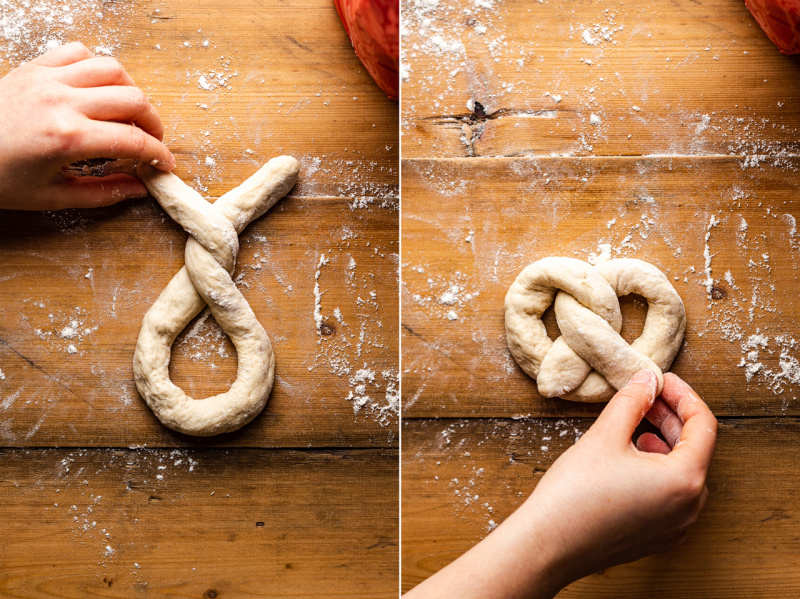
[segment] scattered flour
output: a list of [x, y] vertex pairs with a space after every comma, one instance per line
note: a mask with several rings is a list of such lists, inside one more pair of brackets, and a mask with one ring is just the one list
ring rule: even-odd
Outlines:
[[[722, 279], [717, 285], [724, 288], [724, 293], [716, 296], [710, 293], [705, 329], [697, 334], [705, 336], [714, 331], [722, 341], [729, 341], [742, 353], [737, 366], [742, 369], [746, 383], [762, 385], [782, 398], [781, 409], [785, 410], [796, 397], [793, 387], [800, 384], [800, 345], [782, 319], [774, 320], [782, 311], [782, 302], [793, 300], [795, 296], [791, 291], [784, 293], [785, 286], [775, 281], [769, 254], [761, 247], [774, 247], [785, 234], [793, 245], [795, 233], [792, 219], [784, 219], [787, 227], [770, 227], [768, 237], [762, 233], [747, 235], [752, 228], [743, 217], [722, 221], [712, 216], [706, 229], [704, 254], [706, 258], [705, 287], [721, 293], [708, 285], [711, 274], [709, 236], [712, 228], [719, 228], [717, 244], [735, 243], [743, 260], [747, 258], [747, 268], [736, 277], [731, 269], [727, 269]], [[768, 316], [772, 322], [767, 329], [764, 316]], [[767, 209], [765, 217], [771, 217]], [[796, 249], [790, 244], [793, 253]]]
[[705, 261], [704, 266], [705, 279], [702, 283], [706, 288], [709, 300], [711, 299], [714, 282], [712, 275], [712, 255], [709, 246], [709, 242], [711, 235], [711, 230], [718, 225], [720, 221], [713, 215], [710, 218], [705, 235], [704, 258]]
[[370, 391], [369, 387], [379, 387], [376, 372], [365, 366], [349, 378], [351, 390], [346, 399], [353, 402], [353, 410], [357, 415], [363, 408], [376, 415], [376, 419], [381, 426], [386, 426], [393, 422], [399, 413], [399, 379], [397, 373], [391, 370], [381, 372], [382, 382], [385, 388], [382, 402], [378, 397], [374, 397], [370, 393], [375, 394], [375, 391]]
[[[448, 505], [453, 514], [460, 517], [467, 517], [481, 527], [481, 533], [489, 534], [507, 514], [499, 514], [493, 504], [502, 503], [511, 494], [522, 498], [530, 493], [530, 467], [540, 476], [559, 455], [548, 446], [557, 445], [559, 453], [581, 438], [587, 426], [586, 422], [579, 419], [541, 419], [519, 417], [513, 419], [453, 420], [442, 429], [438, 421], [415, 423], [416, 435], [423, 435], [425, 440], [418, 448], [416, 456], [426, 477], [426, 484], [440, 486], [436, 493], [449, 493], [450, 499]], [[498, 488], [494, 480], [485, 478], [486, 470], [499, 468], [524, 468], [524, 476], [508, 476], [509, 485]], [[498, 461], [498, 455], [508, 462]]]
[[324, 253], [321, 253], [315, 274], [314, 299], [315, 300], [314, 307], [313, 316], [318, 334], [321, 335], [321, 328], [324, 320], [321, 311], [321, 303], [322, 293], [319, 286], [319, 281], [321, 269], [323, 266], [327, 265], [329, 261], [326, 257]]
[[[493, 156], [546, 155], [574, 156], [593, 155], [596, 142], [605, 145], [601, 154], [616, 153], [621, 129], [637, 150], [655, 154], [715, 155], [722, 153], [747, 156], [742, 168], [756, 168], [765, 161], [776, 163], [800, 152], [800, 129], [789, 122], [756, 114], [749, 104], [715, 103], [716, 111], [682, 107], [688, 102], [704, 102], [702, 93], [692, 92], [691, 100], [661, 78], [703, 78], [703, 73], [720, 67], [713, 61], [725, 59], [726, 53], [703, 55], [713, 47], [729, 52], [742, 43], [731, 31], [708, 28], [701, 45], [688, 39], [678, 47], [662, 48], [651, 30], [659, 28], [658, 17], [624, 5], [585, 3], [561, 14], [552, 2], [509, 3], [427, 2], [412, 0], [404, 1], [401, 28], [401, 77], [404, 83], [401, 130], [411, 138], [405, 144], [418, 145], [434, 155], [446, 137], [433, 133], [432, 124], [441, 132], [461, 129], [464, 154]], [[594, 115], [577, 124], [570, 114], [553, 111], [554, 124], [525, 131], [526, 124], [513, 122], [525, 108], [542, 109], [532, 98], [541, 97], [544, 88], [558, 93], [546, 93], [557, 105], [560, 98], [568, 98], [579, 114]], [[490, 114], [502, 111], [491, 124], [463, 114], [462, 101], [467, 91]], [[647, 76], [632, 76], [624, 64], [630, 57], [620, 53], [618, 47], [639, 47], [639, 60], [647, 65]], [[651, 104], [657, 87], [659, 97], [666, 93], [673, 109], [668, 117], [654, 115]], [[578, 60], [588, 71], [585, 75], [564, 77], [561, 60]], [[498, 147], [503, 124], [521, 128], [503, 148]], [[539, 25], [557, 17], [561, 25], [557, 32]], [[476, 140], [489, 137], [484, 148], [476, 148]], [[609, 135], [604, 126], [613, 123], [616, 135]], [[776, 92], [767, 92], [777, 99], [778, 108], [784, 103]], [[429, 130], [427, 136], [416, 136], [418, 128]], [[496, 134], [485, 136], [484, 129], [495, 128]], [[665, 68], [670, 74], [656, 74], [656, 68]], [[537, 141], [526, 146], [526, 138]]]
[[[387, 292], [385, 287], [375, 288], [376, 274], [371, 270], [372, 260], [389, 260], [396, 266], [397, 254], [387, 254], [370, 240], [365, 242], [363, 233], [357, 228], [347, 223], [333, 230], [330, 247], [323, 252], [315, 262], [316, 266], [314, 282], [314, 318], [317, 334], [317, 351], [312, 363], [308, 367], [310, 372], [321, 366], [331, 374], [346, 379], [349, 389], [347, 395], [340, 398], [351, 402], [356, 415], [369, 414], [380, 426], [388, 426], [396, 422], [399, 411], [399, 376], [394, 367], [386, 363], [386, 358], [396, 354], [390, 348], [396, 348], [396, 341], [385, 338], [386, 331], [381, 316], [383, 310], [381, 294]], [[331, 317], [326, 317], [323, 311], [322, 298], [327, 291], [324, 286], [330, 280], [338, 302], [342, 302], [342, 293], [352, 298], [352, 303], [334, 305]], [[363, 244], [368, 253], [363, 253], [358, 265], [350, 250], [353, 243]], [[388, 301], [397, 300], [389, 295]], [[354, 216], [355, 223], [362, 220]], [[321, 377], [321, 383], [329, 379]]]
[[[465, 308], [472, 301], [479, 296], [480, 292], [467, 290], [471, 285], [468, 278], [461, 271], [455, 271], [447, 282], [443, 277], [427, 278], [427, 285], [428, 289], [426, 293], [414, 293], [412, 299], [417, 304], [434, 308], [439, 317], [452, 321], [460, 318], [455, 308]], [[425, 272], [425, 266], [417, 266], [405, 265], [409, 270], [421, 274]]]
[[45, 52], [70, 41], [94, 39], [99, 42], [93, 49], [95, 53], [110, 56], [119, 49], [119, 40], [126, 31], [134, 10], [133, 5], [102, 0], [26, 0], [22, 1], [0, 0], [0, 64], [6, 62], [13, 67], [26, 62]]
[[596, 253], [591, 253], [587, 259], [590, 264], [595, 265], [602, 263], [611, 259], [611, 252], [612, 248], [610, 243], [600, 243]]

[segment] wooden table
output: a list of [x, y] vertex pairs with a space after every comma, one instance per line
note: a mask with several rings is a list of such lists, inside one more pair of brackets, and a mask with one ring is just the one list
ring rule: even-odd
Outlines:
[[[710, 501], [688, 541], [681, 549], [601, 572], [570, 585], [559, 597], [767, 597], [800, 595], [800, 477], [797, 473], [800, 406], [800, 300], [798, 220], [800, 216], [800, 58], [783, 57], [768, 41], [740, 1], [718, 0], [663, 3], [515, 1], [481, 3], [456, 1], [404, 4], [406, 74], [401, 115], [403, 212], [402, 348], [403, 404], [402, 451], [403, 589], [411, 588], [475, 544], [523, 501], [552, 462], [590, 426], [601, 407], [542, 398], [506, 349], [502, 305], [508, 287], [524, 265], [551, 254], [587, 259], [604, 254], [646, 259], [665, 271], [687, 305], [688, 329], [673, 370], [695, 387], [721, 421], [718, 448], [709, 479]], [[623, 298], [623, 336], [630, 341], [640, 334], [647, 306], [638, 297]], [[545, 320], [552, 337], [558, 330], [550, 313]]]
[[[264, 413], [238, 433], [205, 440], [174, 434], [159, 423], [140, 398], [132, 381], [131, 363], [141, 318], [182, 263], [186, 234], [149, 198], [105, 209], [38, 214], [5, 212], [0, 219], [0, 440], [0, 595], [7, 597], [160, 597], [395, 596], [397, 591], [398, 511], [398, 167], [397, 106], [378, 89], [356, 58], [331, 1], [121, 2], [67, 0], [35, 3], [49, 7], [44, 13], [27, 13], [19, 36], [4, 39], [2, 73], [32, 56], [50, 40], [79, 40], [98, 52], [116, 55], [157, 106], [181, 176], [212, 201], [277, 154], [293, 154], [303, 167], [291, 195], [243, 232], [235, 280], [274, 342], [277, 382]], [[224, 391], [236, 377], [236, 351], [211, 317], [202, 313], [174, 343], [172, 379], [194, 398]], [[315, 284], [319, 286], [322, 327], [315, 325]]]

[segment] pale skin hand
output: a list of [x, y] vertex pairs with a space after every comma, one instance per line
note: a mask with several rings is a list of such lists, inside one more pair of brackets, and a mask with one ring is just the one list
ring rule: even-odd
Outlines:
[[0, 185], [0, 208], [31, 210], [53, 210], [71, 207], [89, 207], [106, 206], [127, 198], [147, 196], [147, 190], [135, 176], [120, 174], [103, 177], [75, 177], [65, 174], [64, 168], [74, 162], [91, 158], [126, 158], [150, 163], [162, 170], [171, 170], [175, 165], [174, 159], [162, 141], [164, 128], [157, 112], [121, 65], [112, 58], [95, 56], [81, 43], [71, 43], [52, 50], [12, 71], [0, 80]]
[[[715, 447], [717, 421], [703, 401], [677, 376], [667, 372], [662, 395], [654, 401], [656, 385], [653, 373], [644, 370], [633, 377], [627, 387], [617, 393], [583, 437], [555, 461], [525, 503], [484, 540], [454, 562], [406, 594], [409, 599], [452, 597], [493, 599], [550, 598], [569, 583], [598, 570], [674, 548], [682, 543], [706, 502], [708, 492], [705, 481]], [[660, 429], [665, 441], [650, 432], [640, 436], [635, 446], [631, 439], [636, 427], [645, 415]]]

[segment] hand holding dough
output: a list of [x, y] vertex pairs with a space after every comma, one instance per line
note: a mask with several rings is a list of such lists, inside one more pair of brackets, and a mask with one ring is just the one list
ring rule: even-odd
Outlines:
[[[236, 430], [252, 420], [265, 406], [273, 385], [274, 357], [269, 338], [247, 302], [231, 279], [239, 246], [238, 235], [250, 222], [263, 214], [291, 189], [299, 171], [299, 164], [293, 157], [281, 156], [271, 160], [241, 185], [210, 204], [173, 174], [159, 171], [142, 162], [138, 166], [138, 175], [162, 207], [190, 234], [185, 251], [185, 266], [176, 274], [144, 317], [134, 356], [133, 366], [135, 383], [141, 395], [162, 423], [169, 428], [189, 435], [208, 436]], [[172, 344], [176, 337], [207, 303], [213, 316], [235, 345], [238, 357], [237, 379], [226, 393], [200, 400], [192, 399], [170, 381], [168, 370]]]
[[[538, 261], [526, 267], [511, 286], [505, 298], [505, 315], [507, 342], [514, 358], [526, 373], [535, 379], [541, 395], [585, 402], [607, 401], [639, 370], [650, 369], [657, 375], [659, 394], [663, 386], [663, 371], [667, 371], [682, 343], [686, 320], [683, 302], [664, 274], [651, 264], [635, 259], [612, 259], [595, 267], [578, 259], [550, 257]], [[632, 293], [645, 297], [649, 307], [642, 335], [629, 345], [619, 334], [622, 323], [618, 298]], [[554, 301], [556, 317], [562, 336], [552, 342], [540, 317]]]

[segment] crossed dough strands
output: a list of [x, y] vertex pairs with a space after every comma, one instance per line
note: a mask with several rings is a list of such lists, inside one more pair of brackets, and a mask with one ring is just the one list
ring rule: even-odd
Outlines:
[[[172, 429], [189, 435], [208, 436], [236, 430], [252, 420], [265, 406], [273, 385], [274, 373], [274, 356], [269, 338], [247, 302], [231, 279], [239, 247], [238, 234], [253, 220], [262, 215], [293, 187], [299, 170], [299, 163], [292, 157], [280, 156], [271, 160], [243, 183], [211, 204], [173, 174], [161, 172], [141, 162], [137, 168], [138, 175], [158, 203], [192, 236], [186, 241], [185, 266], [176, 274], [144, 317], [133, 360], [134, 379], [139, 393], [162, 423]], [[168, 371], [172, 344], [177, 336], [205, 305], [209, 306], [214, 317], [236, 347], [238, 358], [237, 378], [227, 392], [197, 401], [188, 396], [170, 380]]]
[[[538, 261], [525, 268], [510, 287], [505, 299], [505, 318], [507, 341], [512, 354], [522, 369], [536, 381], [540, 395], [584, 402], [606, 402], [640, 370], [650, 368], [658, 377], [658, 394], [663, 387], [663, 371], [668, 370], [682, 343], [686, 320], [683, 302], [665, 275], [653, 265], [637, 259], [613, 259], [594, 267], [583, 261], [571, 258], [550, 257]], [[618, 298], [633, 293], [643, 296], [648, 301], [648, 311], [642, 335], [629, 345], [619, 334], [622, 322]], [[552, 342], [540, 317], [553, 302], [557, 321], [562, 336]]]

